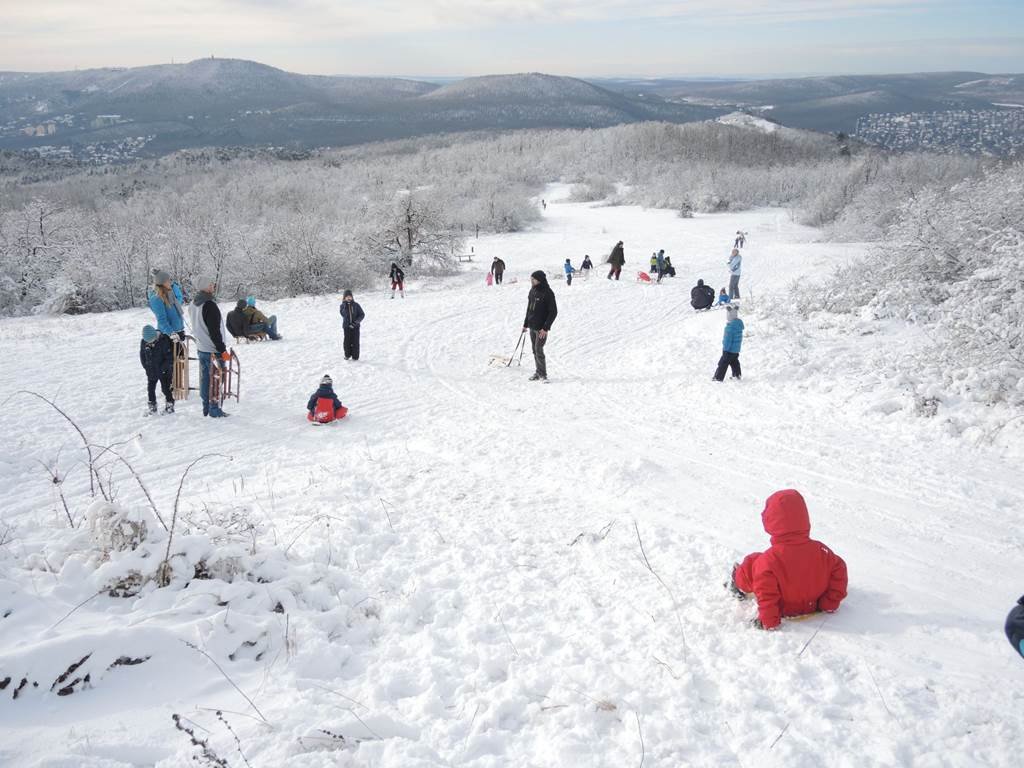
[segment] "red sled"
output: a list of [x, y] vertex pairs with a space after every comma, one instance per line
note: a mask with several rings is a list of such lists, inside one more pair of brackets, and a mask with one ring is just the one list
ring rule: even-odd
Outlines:
[[638, 271], [637, 276], [637, 282], [645, 282], [649, 283], [653, 281], [652, 280], [649, 274], [643, 271]]
[[329, 398], [319, 398], [313, 412], [307, 412], [307, 420], [316, 425], [327, 424], [345, 418], [348, 412], [348, 408], [342, 405], [335, 409], [333, 405], [333, 400]]

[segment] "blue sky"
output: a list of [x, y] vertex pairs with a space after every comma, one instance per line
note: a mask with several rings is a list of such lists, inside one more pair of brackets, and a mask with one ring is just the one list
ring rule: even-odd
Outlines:
[[1024, 0], [981, 0], [974, 2], [943, 0], [639, 0], [381, 0], [359, 3], [330, 0], [89, 0], [38, 0], [29, 4], [5, 0], [0, 31], [0, 69], [30, 71], [162, 63], [210, 56], [253, 59], [289, 70], [308, 73], [426, 76], [451, 76], [530, 71], [579, 76], [777, 75], [965, 70], [1024, 73]]

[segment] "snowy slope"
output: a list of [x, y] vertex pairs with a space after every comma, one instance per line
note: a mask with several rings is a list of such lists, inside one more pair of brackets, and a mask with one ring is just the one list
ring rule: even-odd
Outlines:
[[[880, 339], [782, 323], [767, 309], [794, 279], [817, 274], [856, 255], [858, 248], [823, 244], [779, 210], [679, 219], [669, 212], [553, 202], [568, 190], [556, 188], [538, 230], [473, 242], [483, 259], [454, 279], [410, 285], [408, 299], [364, 294], [363, 361], [341, 361], [336, 296], [275, 302], [285, 342], [242, 346], [243, 400], [222, 423], [202, 419], [193, 401], [168, 418], [142, 419], [144, 378], [135, 351], [148, 312], [0, 321], [0, 430], [8, 443], [0, 464], [0, 673], [14, 680], [0, 695], [0, 765], [62, 766], [185, 765], [196, 751], [170, 721], [177, 712], [231, 765], [272, 766], [764, 766], [1016, 766], [1024, 732], [1020, 666], [1001, 633], [1002, 617], [1021, 591], [1019, 518], [1024, 488], [1016, 463], [918, 417], [899, 398], [899, 383], [843, 376], [908, 336]], [[192, 520], [179, 562], [220, 553], [254, 577], [184, 579], [129, 599], [97, 594], [110, 570], [129, 568], [130, 558], [98, 559], [87, 526], [69, 533], [53, 486], [37, 461], [69, 468], [85, 454], [61, 418], [18, 391], [25, 387], [56, 397], [97, 445], [129, 440], [119, 450], [139, 473], [167, 519], [186, 464], [209, 452], [232, 455], [196, 464], [182, 488], [181, 515]], [[787, 486], [805, 492], [816, 535], [850, 564], [851, 595], [834, 616], [789, 623], [771, 635], [748, 627], [753, 607], [730, 600], [721, 585], [733, 560], [768, 545], [759, 520], [765, 496]], [[687, 295], [696, 276], [722, 286], [732, 232], [748, 231], [742, 287], [747, 293], [743, 383], [711, 383], [724, 320], [722, 312], [692, 314]], [[552, 273], [560, 311], [548, 347], [550, 385], [527, 383], [528, 368], [489, 368], [488, 355], [511, 353], [522, 320], [529, 273], [538, 267]], [[559, 282], [560, 262], [589, 253], [598, 263], [620, 237], [626, 246], [626, 279]], [[302, 419], [305, 400], [326, 371], [353, 415], [340, 425], [314, 429]], [[56, 676], [89, 652], [93, 686], [61, 698], [48, 689]], [[640, 286], [631, 276], [664, 246], [681, 276], [660, 286]], [[86, 473], [79, 466], [63, 486], [77, 519], [89, 505]], [[148, 505], [122, 468], [115, 475], [119, 501], [139, 511]], [[482, 278], [492, 254], [509, 263], [506, 285], [487, 289]], [[182, 641], [204, 649], [259, 708], [258, 714], [211, 662]], [[20, 677], [41, 683], [11, 697]], [[238, 742], [210, 710], [223, 708]], [[110, 667], [121, 655], [148, 661]]]

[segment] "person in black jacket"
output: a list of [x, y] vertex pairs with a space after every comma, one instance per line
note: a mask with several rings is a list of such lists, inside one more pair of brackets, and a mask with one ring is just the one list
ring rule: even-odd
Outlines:
[[249, 338], [250, 334], [250, 324], [244, 312], [247, 305], [245, 299], [239, 299], [234, 310], [228, 312], [225, 319], [228, 332], [237, 339]]
[[691, 306], [696, 310], [703, 310], [711, 308], [715, 301], [715, 294], [713, 288], [705, 285], [703, 280], [699, 279], [696, 286], [691, 291]]
[[1005, 624], [1005, 630], [1007, 637], [1015, 651], [1017, 651], [1024, 658], [1024, 595], [1018, 601], [1017, 605], [1009, 612]]
[[339, 309], [343, 324], [344, 340], [343, 344], [345, 359], [359, 360], [360, 352], [360, 325], [366, 315], [360, 305], [354, 301], [352, 290], [346, 290], [343, 295], [343, 300]]
[[392, 291], [391, 298], [394, 299], [396, 287], [398, 289], [401, 296], [404, 300], [404, 271], [400, 268], [396, 262], [392, 262], [390, 270], [391, 287]]
[[174, 400], [171, 387], [173, 364], [173, 355], [170, 337], [160, 333], [152, 325], [147, 325], [143, 328], [139, 354], [141, 363], [146, 372], [147, 378], [148, 414], [157, 413], [156, 394], [156, 385], [159, 380], [165, 399], [165, 413], [174, 413]]
[[530, 377], [531, 381], [547, 381], [546, 360], [544, 350], [546, 340], [557, 314], [557, 308], [555, 296], [547, 281], [546, 273], [540, 270], [532, 272], [531, 279], [532, 286], [528, 296], [528, 304], [522, 332], [529, 330], [536, 368], [535, 373]]

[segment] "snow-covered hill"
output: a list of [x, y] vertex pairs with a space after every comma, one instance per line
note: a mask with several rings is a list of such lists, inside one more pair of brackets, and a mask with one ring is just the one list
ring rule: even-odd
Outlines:
[[[473, 241], [477, 259], [457, 278], [411, 284], [405, 300], [364, 294], [363, 360], [342, 361], [336, 297], [307, 297], [266, 305], [279, 316], [284, 342], [242, 346], [243, 398], [226, 421], [203, 420], [194, 401], [172, 416], [143, 419], [144, 379], [136, 351], [147, 311], [0, 321], [0, 428], [7, 444], [0, 463], [0, 682], [0, 765], [179, 767], [197, 752], [171, 715], [231, 765], [274, 766], [854, 766], [1016, 766], [1024, 733], [1019, 677], [1024, 670], [1002, 635], [1001, 620], [1024, 587], [1018, 575], [1024, 479], [1005, 451], [967, 445], [966, 432], [917, 415], [901, 384], [872, 373], [871, 359], [918, 341], [900, 328], [877, 334], [796, 324], [773, 311], [793, 280], [818, 274], [859, 254], [857, 246], [826, 245], [779, 210], [679, 219], [669, 212], [553, 202], [565, 189], [549, 189], [543, 223], [534, 231]], [[785, 486], [801, 489], [810, 503], [813, 531], [850, 564], [850, 596], [832, 618], [793, 621], [771, 634], [751, 629], [752, 606], [732, 601], [722, 586], [732, 562], [768, 544], [759, 517], [766, 495]], [[150, 522], [149, 541], [134, 551], [102, 555], [111, 533], [100, 504], [84, 524], [89, 485], [79, 438], [58, 415], [21, 389], [52, 395], [96, 445], [113, 445], [139, 475], [168, 524], [185, 467], [206, 454], [181, 485], [171, 586], [133, 583], [131, 573], [152, 573], [168, 544], [135, 480], [119, 461], [109, 465], [117, 504]], [[745, 229], [743, 382], [711, 383], [724, 320], [721, 312], [693, 314], [687, 300], [694, 279], [725, 285], [725, 258], [736, 230]], [[520, 332], [529, 273], [539, 267], [552, 274], [560, 311], [548, 345], [551, 384], [529, 383], [527, 367], [489, 367], [489, 355], [510, 353]], [[305, 400], [326, 371], [353, 414], [340, 425], [313, 429], [303, 420]], [[619, 238], [626, 242], [624, 281], [610, 282], [600, 273], [565, 287], [559, 265], [589, 253], [597, 264]], [[632, 277], [663, 246], [680, 274], [660, 286], [638, 284]], [[505, 286], [487, 288], [483, 277], [492, 255], [509, 263]], [[56, 469], [78, 529], [70, 532], [57, 487], [41, 464]], [[138, 594], [111, 598], [111, 582]]]

